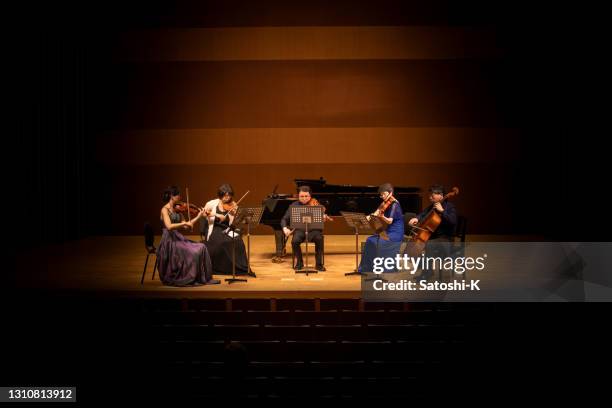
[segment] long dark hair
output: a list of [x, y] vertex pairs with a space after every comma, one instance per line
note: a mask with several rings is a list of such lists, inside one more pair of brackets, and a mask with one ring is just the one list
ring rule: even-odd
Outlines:
[[224, 194], [229, 194], [230, 198], [234, 196], [234, 191], [231, 185], [226, 183], [226, 184], [219, 185], [217, 195], [218, 193], [218, 198], [223, 198]]
[[180, 189], [176, 186], [169, 186], [163, 191], [162, 198], [162, 203], [167, 204], [170, 200], [172, 196], [176, 196], [180, 194]]

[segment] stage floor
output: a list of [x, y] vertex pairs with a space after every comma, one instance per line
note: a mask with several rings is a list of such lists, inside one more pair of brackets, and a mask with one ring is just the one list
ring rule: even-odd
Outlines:
[[[157, 274], [154, 280], [151, 279], [154, 257], [150, 258], [144, 285], [140, 284], [146, 253], [142, 236], [114, 236], [94, 237], [64, 244], [45, 247], [20, 256], [17, 268], [17, 287], [50, 290], [112, 292], [119, 295], [193, 297], [273, 297], [271, 293], [286, 297], [310, 297], [314, 295], [328, 297], [360, 297], [360, 277], [343, 275], [355, 269], [355, 237], [348, 235], [328, 235], [325, 239], [325, 263], [327, 271], [314, 274], [295, 273], [291, 267], [291, 246], [287, 245], [288, 252], [283, 263], [275, 263], [271, 261], [274, 254], [274, 237], [270, 235], [251, 236], [251, 266], [258, 278], [241, 276], [249, 281], [229, 284], [223, 280], [229, 275], [214, 275], [223, 282], [219, 285], [177, 288], [162, 285]], [[314, 267], [314, 252], [310, 256], [310, 264]], [[368, 236], [360, 236], [360, 241], [364, 241]], [[309, 251], [315, 251], [312, 243]], [[193, 236], [193, 240], [200, 238]]]
[[[325, 265], [328, 271], [306, 275], [302, 273], [296, 274], [291, 267], [291, 246], [287, 245], [288, 253], [283, 263], [275, 263], [271, 261], [274, 254], [274, 237], [270, 235], [251, 236], [251, 265], [258, 278], [246, 277], [249, 281], [230, 284], [224, 281], [227, 275], [214, 275], [223, 282], [219, 285], [178, 288], [163, 286], [158, 276], [152, 281], [153, 258], [150, 259], [144, 284], [140, 282], [146, 255], [142, 236], [109, 236], [95, 237], [36, 249], [18, 255], [16, 266], [16, 285], [18, 289], [35, 289], [47, 291], [92, 292], [122, 296], [163, 297], [221, 297], [225, 298], [246, 297], [294, 297], [311, 298], [316, 297], [353, 298], [361, 296], [361, 276], [345, 276], [345, 272], [352, 272], [355, 268], [355, 237], [351, 235], [325, 235]], [[478, 236], [479, 241], [499, 238]], [[367, 236], [362, 235], [359, 241], [364, 242]], [[314, 266], [314, 256], [310, 263]]]

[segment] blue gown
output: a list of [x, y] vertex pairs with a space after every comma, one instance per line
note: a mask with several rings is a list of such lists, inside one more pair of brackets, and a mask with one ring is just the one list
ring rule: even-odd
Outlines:
[[[400, 251], [400, 247], [404, 237], [404, 224], [403, 213], [400, 204], [396, 201], [384, 213], [385, 217], [394, 219], [386, 230], [389, 240], [385, 240], [376, 235], [370, 236], [366, 241], [364, 250], [359, 267], [359, 272], [373, 272], [374, 257], [385, 257], [395, 258]], [[383, 270], [386, 272], [396, 271], [395, 268]]]

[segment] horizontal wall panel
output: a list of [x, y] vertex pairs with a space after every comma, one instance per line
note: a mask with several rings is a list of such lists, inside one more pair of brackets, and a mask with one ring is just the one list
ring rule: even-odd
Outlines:
[[131, 61], [211, 61], [234, 60], [312, 60], [409, 59], [436, 59], [495, 58], [502, 54], [496, 42], [495, 30], [484, 27], [450, 27], [420, 26], [416, 27], [386, 26], [357, 27], [240, 27], [140, 30], [127, 32], [119, 37], [115, 56], [118, 60]]
[[299, 61], [191, 62], [120, 64], [103, 71], [94, 83], [99, 88], [89, 91], [89, 114], [112, 128], [180, 128], [321, 127], [439, 127], [472, 126], [477, 127], [511, 125], [515, 118], [507, 115], [517, 111], [503, 108], [519, 103], [524, 107], [529, 106], [528, 94], [524, 93], [525, 84], [515, 82], [515, 74], [491, 62], [467, 60], [437, 61]]
[[448, 163], [511, 162], [520, 157], [521, 143], [521, 133], [515, 129], [471, 128], [232, 128], [228, 129], [168, 129], [129, 131], [116, 131], [98, 138], [96, 152], [100, 163], [158, 165], [177, 164], [181, 165], [216, 164], [274, 164], [297, 163], [309, 164], [322, 163], [330, 164], [339, 163]]
[[[246, 26], [304, 26], [399, 25], [457, 25], [490, 23], [494, 12], [498, 19], [507, 18], [523, 11], [523, 7], [504, 7], [504, 13], [500, 13], [498, 3], [481, 0], [465, 0], [460, 2], [451, 0], [433, 1], [385, 0], [331, 0], [234, 0], [230, 1], [212, 0], [183, 0], [179, 2], [132, 1], [128, 2], [108, 1], [93, 8], [89, 20], [112, 26], [173, 27], [223, 27]], [[531, 3], [528, 11], [532, 12], [539, 7]], [[74, 8], [66, 7], [65, 14]], [[38, 13], [43, 17], [49, 14]], [[550, 14], [549, 7], [545, 10]]]

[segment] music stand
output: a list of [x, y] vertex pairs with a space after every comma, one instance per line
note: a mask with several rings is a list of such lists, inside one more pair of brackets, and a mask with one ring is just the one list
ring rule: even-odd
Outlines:
[[295, 272], [298, 273], [319, 273], [316, 269], [309, 267], [309, 229], [314, 229], [323, 230], [324, 226], [323, 218], [324, 210], [324, 206], [296, 205], [290, 207], [291, 211], [290, 224], [291, 228], [299, 230], [305, 230], [306, 256], [306, 263], [303, 269]]
[[[379, 252], [379, 245], [381, 239], [389, 241], [389, 238], [386, 232], [387, 225], [383, 223], [379, 217], [372, 215], [364, 217], [368, 223], [368, 224], [374, 231], [375, 235], [377, 236], [376, 245], [376, 255], [378, 258]], [[375, 273], [373, 277], [368, 278], [367, 275], [368, 270], [366, 273], [360, 274], [365, 276], [364, 281], [368, 281], [379, 280], [383, 282], [387, 282], [381, 274], [377, 277]]]
[[236, 214], [233, 224], [238, 225], [247, 225], [247, 273], [251, 270], [250, 265], [250, 232], [251, 226], [255, 227], [255, 226], [259, 225], [264, 209], [263, 205], [262, 207], [239, 207]]
[[365, 214], [361, 213], [352, 212], [340, 211], [341, 214], [348, 226], [354, 230], [355, 234], [355, 270], [352, 272], [345, 273], [345, 276], [358, 275], [363, 275], [358, 271], [359, 259], [359, 230], [367, 231], [371, 230], [370, 222], [368, 220]]
[[236, 215], [233, 221], [229, 226], [227, 231], [227, 235], [232, 239], [232, 278], [227, 278], [224, 280], [230, 284], [237, 282], [247, 282], [248, 280], [244, 278], [236, 278], [236, 239], [241, 239], [241, 237], [236, 231], [238, 225]]

